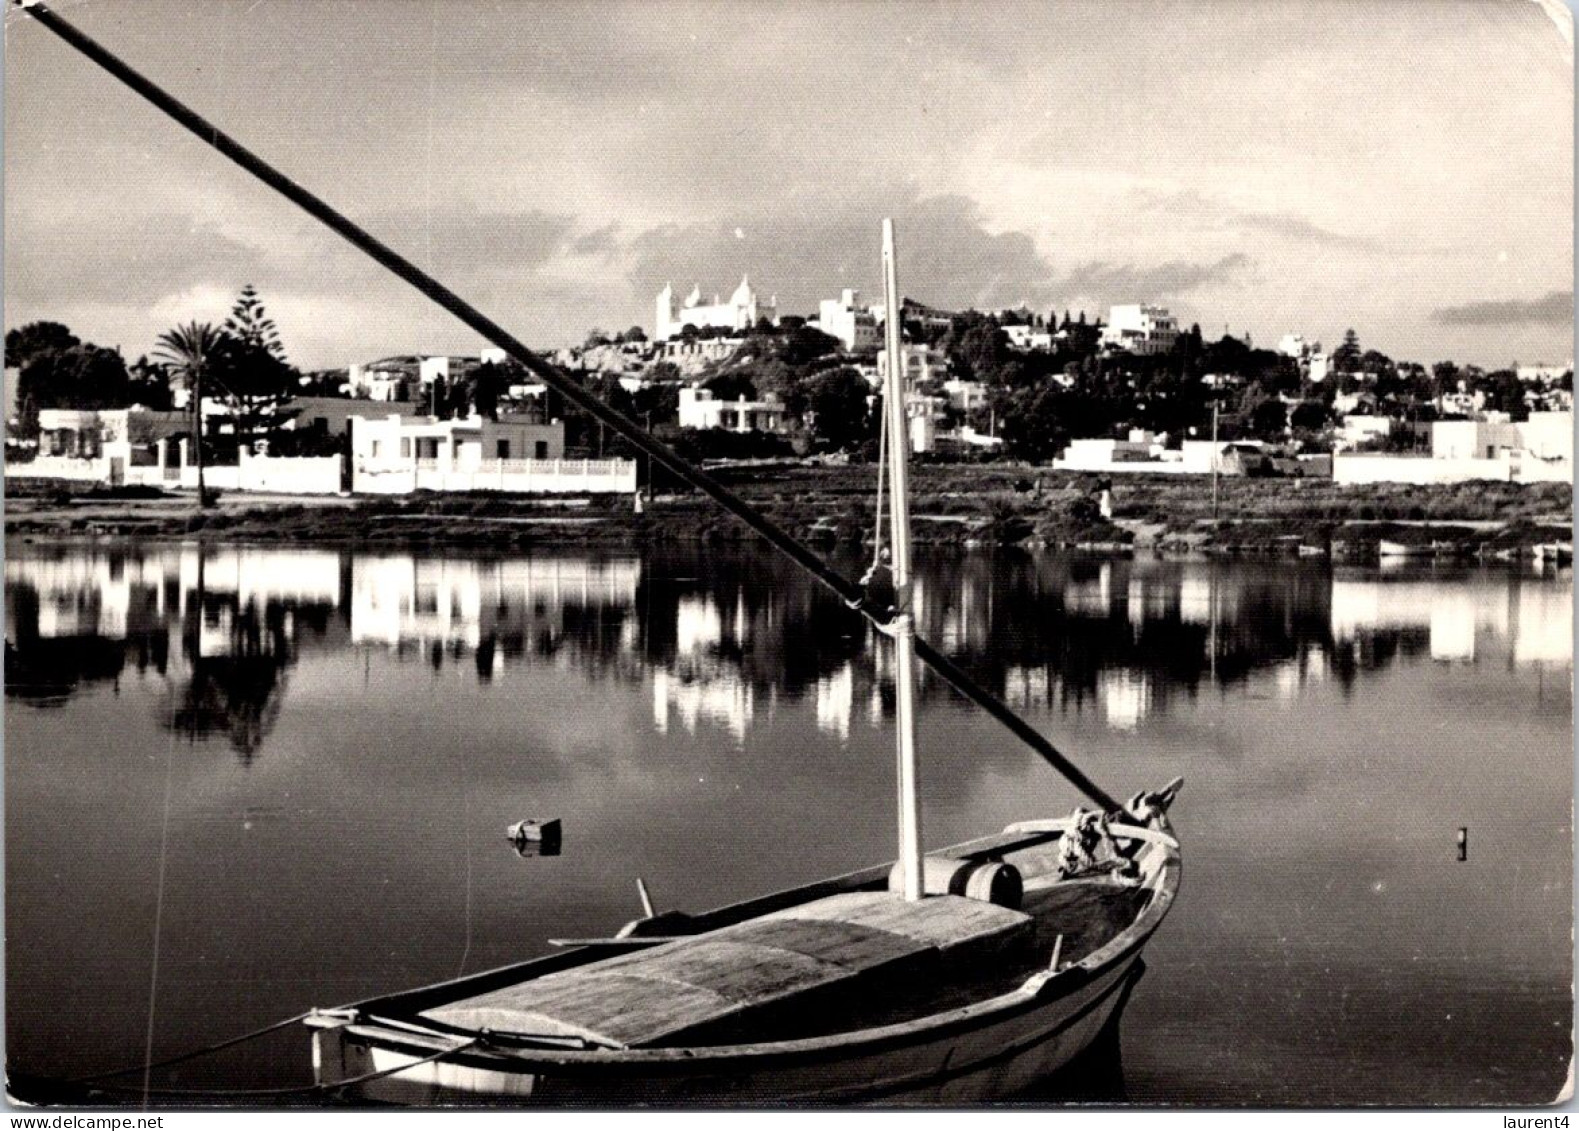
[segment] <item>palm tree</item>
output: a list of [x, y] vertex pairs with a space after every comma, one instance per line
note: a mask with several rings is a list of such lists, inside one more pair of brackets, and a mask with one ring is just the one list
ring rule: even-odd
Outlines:
[[194, 323], [180, 325], [158, 337], [154, 356], [169, 364], [173, 373], [182, 378], [189, 390], [194, 416], [194, 428], [199, 504], [203, 508], [210, 504], [204, 481], [202, 399], [203, 378], [210, 373], [217, 352], [224, 340], [223, 331], [208, 323]]

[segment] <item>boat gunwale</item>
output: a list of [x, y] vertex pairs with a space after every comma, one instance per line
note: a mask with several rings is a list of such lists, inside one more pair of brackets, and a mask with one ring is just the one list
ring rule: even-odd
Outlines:
[[[918, 1036], [941, 1037], [981, 1027], [1039, 1008], [1046, 1008], [1096, 982], [1132, 956], [1136, 958], [1171, 906], [1181, 880], [1182, 856], [1176, 843], [1153, 842], [1165, 856], [1155, 867], [1151, 899], [1130, 924], [1106, 944], [1063, 969], [1036, 972], [1009, 991], [943, 1011], [885, 1025], [786, 1040], [714, 1045], [572, 1049], [534, 1046], [526, 1038], [518, 1045], [495, 1043], [452, 1061], [494, 1071], [523, 1072], [522, 1063], [552, 1066], [556, 1071], [605, 1070], [613, 1066], [698, 1068], [717, 1061], [759, 1065], [769, 1058], [816, 1059], [819, 1054], [840, 1056], [914, 1043]], [[385, 1024], [376, 1016], [346, 1022], [345, 1012], [372, 1013], [378, 1001], [392, 1001], [461, 986], [468, 978], [389, 996], [308, 1019], [307, 1024], [338, 1031], [341, 1039], [387, 1049], [432, 1052], [442, 1040], [477, 1035], [481, 1030], [425, 1019], [402, 1022], [432, 1027], [431, 1038]], [[820, 886], [874, 874], [884, 876], [891, 866], [881, 865], [704, 913], [709, 917]], [[597, 947], [582, 947], [566, 953], [587, 957], [543, 973], [598, 960]], [[1063, 830], [1047, 828], [1016, 844], [1024, 848], [1052, 839]], [[941, 856], [1002, 838], [999, 833], [938, 851]], [[548, 955], [486, 974], [517, 970], [562, 956]], [[1153, 828], [1171, 838], [1172, 828], [1164, 815]]]

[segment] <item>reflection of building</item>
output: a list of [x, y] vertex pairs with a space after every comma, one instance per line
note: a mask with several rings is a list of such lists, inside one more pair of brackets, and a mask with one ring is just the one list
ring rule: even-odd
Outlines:
[[535, 628], [562, 629], [565, 609], [627, 608], [634, 604], [641, 568], [637, 560], [600, 561], [574, 558], [522, 558], [499, 561], [419, 557], [400, 554], [356, 557], [350, 567], [350, 630], [352, 642], [380, 642], [392, 648], [438, 643], [463, 645], [474, 649], [500, 636], [522, 637]]
[[1134, 672], [1122, 669], [1110, 669], [1099, 674], [1098, 693], [1102, 703], [1105, 719], [1111, 728], [1121, 730], [1135, 730], [1150, 712], [1150, 679], [1146, 672]]
[[818, 729], [837, 736], [842, 743], [849, 740], [854, 703], [854, 666], [847, 662], [834, 673], [819, 680], [816, 689], [816, 718]]
[[697, 681], [687, 681], [670, 675], [665, 669], [658, 667], [653, 670], [654, 726], [659, 733], [667, 733], [671, 714], [675, 716], [688, 734], [696, 734], [699, 724], [704, 721], [727, 731], [739, 742], [743, 742], [754, 718], [754, 692], [751, 686], [737, 677], [726, 677]]
[[672, 671], [660, 667], [653, 670], [653, 703], [655, 728], [661, 733], [667, 733], [671, 712], [691, 735], [702, 720], [726, 730], [738, 741], [743, 741], [754, 717], [755, 695], [751, 684], [741, 676], [737, 666], [719, 654], [724, 644], [739, 647], [745, 624], [744, 609], [737, 607], [731, 621], [731, 631], [726, 633], [723, 614], [717, 601], [711, 595], [689, 594], [681, 597], [676, 608], [675, 633], [675, 659]]
[[1333, 580], [1331, 602], [1332, 634], [1336, 642], [1347, 642], [1367, 633], [1411, 629], [1428, 633], [1432, 659], [1469, 662], [1492, 655], [1510, 656], [1515, 663], [1572, 664], [1572, 589], [1565, 586], [1514, 583], [1505, 586], [1471, 581], [1338, 579]]

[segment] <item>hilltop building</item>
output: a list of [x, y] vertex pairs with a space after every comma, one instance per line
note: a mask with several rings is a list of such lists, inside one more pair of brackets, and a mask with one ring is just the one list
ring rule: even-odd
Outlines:
[[1142, 355], [1164, 354], [1171, 351], [1178, 336], [1178, 320], [1164, 307], [1142, 304], [1112, 305], [1107, 324], [1103, 331], [1102, 340], [1105, 345]]
[[727, 301], [721, 301], [716, 295], [712, 304], [704, 305], [699, 287], [694, 288], [681, 305], [676, 306], [672, 286], [667, 284], [657, 297], [654, 340], [661, 342], [679, 336], [688, 324], [698, 330], [713, 328], [729, 330], [748, 330], [763, 318], [776, 325], [778, 321], [776, 295], [763, 304], [750, 284], [748, 276], [743, 276], [741, 283]]
[[840, 340], [848, 351], [859, 352], [877, 348], [881, 340], [876, 318], [870, 310], [859, 307], [859, 290], [844, 289], [839, 299], [821, 300], [816, 325], [822, 332]]

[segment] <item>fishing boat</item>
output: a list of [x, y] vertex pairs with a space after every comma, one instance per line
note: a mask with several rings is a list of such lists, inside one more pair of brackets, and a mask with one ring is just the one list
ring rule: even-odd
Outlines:
[[[910, 560], [903, 381], [898, 319], [889, 322], [882, 448], [887, 452], [891, 559], [878, 552], [868, 582], [894, 610], [880, 626], [895, 648], [900, 860], [702, 914], [649, 913], [606, 939], [576, 940], [570, 949], [513, 966], [314, 1014], [314, 1067], [321, 1084], [352, 1082], [360, 1099], [403, 1104], [521, 1101], [554, 1103], [853, 1102], [869, 1101], [971, 1103], [1007, 1098], [1071, 1062], [1115, 1023], [1139, 971], [1142, 949], [1177, 895], [1181, 856], [1166, 814], [1180, 783], [1135, 798], [1123, 811], [1031, 820], [938, 852], [922, 854], [913, 707], [914, 626], [909, 607]], [[884, 222], [885, 309], [897, 310], [897, 267], [892, 222]]]
[[[607, 1106], [626, 1103], [980, 1102], [1007, 1098], [1070, 1063], [1114, 1026], [1142, 969], [1142, 949], [1177, 897], [1182, 856], [1167, 815], [1181, 782], [1119, 802], [1003, 703], [916, 634], [912, 611], [906, 411], [900, 316], [888, 317], [878, 516], [889, 518], [891, 548], [860, 583], [852, 582], [701, 468], [696, 468], [411, 262], [35, 0], [25, 0], [27, 14], [205, 143], [294, 203], [470, 327], [594, 419], [719, 505], [867, 617], [894, 648], [899, 859], [705, 913], [654, 912], [643, 886], [644, 916], [607, 938], [571, 940], [555, 952], [492, 971], [303, 1015], [160, 1064], [175, 1064], [302, 1020], [313, 1029], [313, 1087], [265, 1090], [267, 1095], [346, 1095], [358, 1100], [406, 1104], [532, 1102]], [[918, 660], [1030, 747], [1097, 805], [1066, 816], [1038, 816], [941, 851], [923, 851], [913, 700]], [[902, 310], [892, 221], [883, 222], [885, 310]]]

